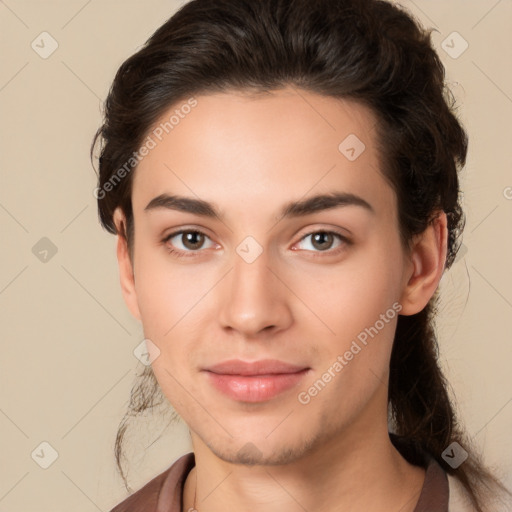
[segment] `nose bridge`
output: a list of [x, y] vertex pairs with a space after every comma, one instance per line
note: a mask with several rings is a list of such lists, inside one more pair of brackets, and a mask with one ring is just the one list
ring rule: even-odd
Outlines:
[[223, 294], [220, 310], [220, 320], [224, 327], [230, 327], [246, 335], [253, 335], [268, 327], [283, 327], [290, 319], [290, 314], [282, 286], [273, 272], [268, 250], [265, 250], [253, 240], [247, 239], [236, 248], [236, 252], [233, 256], [232, 270]]

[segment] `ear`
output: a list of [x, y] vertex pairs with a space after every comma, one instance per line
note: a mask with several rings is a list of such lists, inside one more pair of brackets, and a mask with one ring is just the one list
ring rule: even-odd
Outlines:
[[404, 277], [405, 283], [400, 302], [403, 308], [399, 313], [403, 315], [412, 315], [421, 311], [427, 304], [435, 292], [441, 279], [444, 270], [446, 259], [448, 234], [446, 213], [442, 210], [429, 225], [425, 231], [414, 238], [410, 256], [410, 264]]
[[117, 236], [117, 255], [120, 277], [121, 290], [126, 304], [131, 313], [136, 319], [141, 320], [136, 293], [133, 266], [130, 256], [126, 236], [126, 219], [123, 211], [119, 207], [114, 211], [113, 219], [116, 226]]

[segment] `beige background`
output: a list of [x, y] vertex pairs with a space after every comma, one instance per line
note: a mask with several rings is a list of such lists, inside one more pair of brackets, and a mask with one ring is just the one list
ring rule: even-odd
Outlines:
[[[89, 160], [89, 145], [101, 118], [100, 103], [105, 97], [116, 70], [180, 4], [172, 1], [63, 0], [57, 1], [0, 0], [0, 31], [2, 58], [0, 73], [0, 221], [2, 232], [0, 279], [1, 356], [0, 365], [0, 512], [108, 511], [126, 495], [114, 466], [113, 445], [117, 426], [127, 402], [135, 372], [143, 368], [132, 353], [143, 338], [140, 326], [128, 315], [119, 289], [113, 237], [100, 229], [93, 194], [96, 179]], [[508, 0], [418, 0], [402, 2], [425, 24], [438, 30], [432, 37], [447, 68], [448, 79], [461, 106], [460, 115], [470, 133], [470, 153], [463, 180], [467, 221], [463, 253], [442, 283], [444, 294], [440, 332], [441, 357], [471, 436], [512, 487], [512, 396], [510, 320], [512, 316], [512, 245], [510, 228], [512, 216], [511, 130], [512, 106], [512, 2]], [[152, 435], [164, 427], [155, 421], [151, 430], [141, 424], [132, 460], [131, 487], [136, 489], [189, 450], [187, 428], [180, 424], [147, 450]], [[31, 46], [45, 30], [59, 43], [56, 51], [44, 60]], [[31, 250], [45, 236], [59, 251], [42, 262]], [[457, 59], [450, 56], [440, 47], [445, 38], [453, 52], [461, 50], [463, 41], [451, 35], [456, 30], [470, 46]], [[59, 456], [47, 470], [37, 465], [51, 453], [39, 443], [48, 442]]]

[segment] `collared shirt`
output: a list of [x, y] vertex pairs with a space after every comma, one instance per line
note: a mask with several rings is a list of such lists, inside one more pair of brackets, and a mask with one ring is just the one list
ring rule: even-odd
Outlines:
[[[418, 452], [391, 434], [391, 440], [404, 457], [410, 462], [423, 466], [426, 470], [424, 484], [417, 503], [414, 512], [474, 512], [464, 497], [462, 488], [453, 477], [449, 477], [433, 457], [428, 454]], [[193, 453], [189, 453], [182, 456], [165, 471], [157, 476], [136, 492], [117, 505], [111, 512], [182, 512], [183, 487], [188, 474], [195, 465], [195, 458]]]

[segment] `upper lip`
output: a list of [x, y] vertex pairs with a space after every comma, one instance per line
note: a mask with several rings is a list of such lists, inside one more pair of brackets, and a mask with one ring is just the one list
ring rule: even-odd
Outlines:
[[286, 374], [295, 373], [307, 369], [309, 367], [290, 364], [279, 360], [265, 359], [251, 362], [247, 362], [237, 359], [231, 359], [206, 368], [204, 370], [219, 374], [248, 376], [257, 375], [280, 374]]

